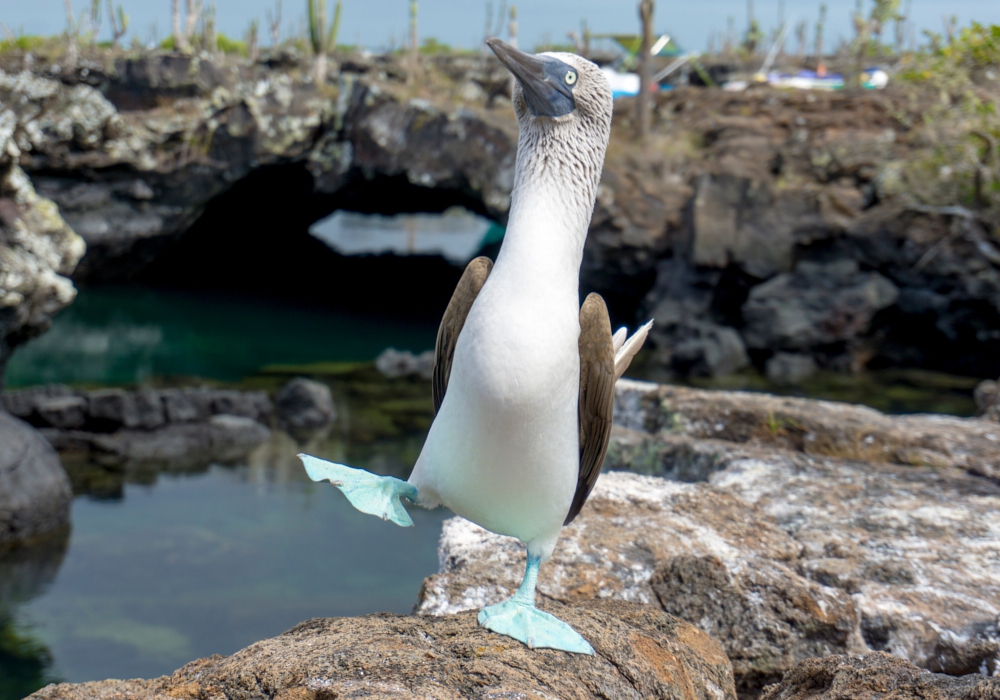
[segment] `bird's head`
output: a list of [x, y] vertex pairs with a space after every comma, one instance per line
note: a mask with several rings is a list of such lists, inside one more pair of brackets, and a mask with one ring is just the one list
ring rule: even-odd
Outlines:
[[530, 54], [523, 52], [496, 38], [490, 38], [487, 43], [503, 64], [509, 69], [516, 79], [512, 97], [515, 112], [522, 130], [531, 130], [561, 125], [581, 127], [601, 143], [601, 158], [609, 135], [613, 105], [612, 93], [607, 79], [595, 64], [575, 54], [555, 53]]

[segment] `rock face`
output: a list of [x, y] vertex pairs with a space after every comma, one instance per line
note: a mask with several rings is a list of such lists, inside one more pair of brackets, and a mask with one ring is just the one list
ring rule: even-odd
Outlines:
[[[752, 362], [763, 370], [775, 351], [809, 355], [818, 367], [915, 366], [977, 376], [1000, 376], [1000, 249], [979, 215], [961, 208], [917, 205], [895, 184], [922, 150], [920, 100], [891, 88], [876, 95], [821, 94], [756, 89], [738, 93], [689, 88], [657, 96], [654, 139], [644, 147], [633, 142], [627, 101], [619, 108], [583, 260], [582, 290], [601, 292], [620, 321], [662, 316], [651, 339], [662, 367], [675, 374], [727, 374]], [[86, 239], [89, 251], [75, 275], [94, 282], [129, 277], [163, 256], [215, 198], [252, 174], [289, 166], [302, 174], [302, 188], [331, 195], [320, 218], [336, 207], [387, 211], [396, 198], [372, 195], [370, 188], [417, 188], [408, 206], [427, 206], [429, 196], [505, 219], [513, 182], [516, 130], [508, 102], [494, 99], [508, 82], [499, 64], [458, 57], [437, 59], [419, 98], [403, 84], [405, 73], [392, 57], [342, 57], [337, 77], [318, 91], [295, 60], [259, 64], [173, 55], [121, 58], [110, 71], [94, 67], [86, 78], [63, 76], [67, 83], [26, 74], [0, 76], [0, 95], [21, 163], [43, 195], [56, 201], [70, 225]], [[213, 241], [214, 255], [227, 246]]]
[[875, 313], [893, 304], [898, 296], [898, 291], [892, 283], [876, 272], [861, 273], [855, 260], [843, 260], [827, 265], [805, 262], [798, 263], [794, 273], [783, 273], [752, 289], [743, 310], [745, 339], [750, 349], [808, 351], [819, 347], [843, 343], [867, 334]]
[[428, 380], [432, 378], [435, 359], [434, 351], [429, 350], [417, 355], [408, 351], [400, 351], [393, 348], [387, 348], [375, 359], [375, 369], [384, 376], [391, 379], [414, 376]]
[[20, 540], [29, 540], [68, 526], [72, 494], [69, 481], [53, 448], [30, 426], [0, 410], [0, 547]]
[[896, 700], [992, 700], [1000, 697], [1000, 680], [983, 678], [980, 674], [955, 677], [923, 671], [896, 657], [883, 653], [873, 653], [857, 657], [833, 656], [823, 659], [809, 659], [788, 673], [780, 683], [766, 688], [760, 700], [874, 700], [890, 697]]
[[280, 426], [294, 435], [307, 436], [329, 429], [336, 417], [336, 413], [330, 389], [325, 384], [304, 378], [295, 378], [287, 383], [275, 396], [275, 404], [278, 421]]
[[18, 122], [7, 101], [0, 96], [0, 391], [3, 385], [3, 369], [13, 348], [48, 328], [53, 315], [75, 299], [75, 288], [67, 276], [72, 273], [85, 250], [84, 242], [65, 223], [54, 204], [36, 193], [31, 182], [18, 165], [17, 160], [21, 152], [14, 137]]
[[384, 614], [355, 618], [310, 620], [273, 639], [261, 641], [227, 658], [216, 656], [190, 663], [170, 676], [152, 680], [91, 682], [75, 685], [51, 685], [30, 696], [35, 700], [78, 700], [119, 697], [149, 700], [156, 698], [199, 698], [208, 694], [233, 698], [266, 697], [295, 698], [470, 698], [666, 698], [682, 700], [735, 699], [730, 666], [718, 643], [691, 625], [648, 607], [613, 601], [559, 607], [557, 613], [591, 641], [597, 653], [591, 657], [548, 650], [534, 650], [478, 627], [473, 612], [438, 619]]
[[[162, 55], [120, 60], [111, 74], [92, 76], [100, 89], [83, 84], [68, 86], [56, 80], [24, 74], [0, 76], [0, 102], [11, 105], [13, 135], [22, 152], [21, 160], [43, 192], [57, 202], [71, 226], [86, 239], [89, 249], [76, 278], [100, 281], [128, 277], [148, 264], [194, 222], [209, 201], [255, 169], [296, 163], [310, 170], [317, 192], [336, 192], [373, 178], [404, 176], [417, 186], [450, 189], [476, 196], [490, 214], [500, 216], [509, 205], [517, 127], [511, 134], [511, 120], [500, 120], [498, 127], [460, 107], [446, 110], [425, 101], [400, 99], [394, 95], [392, 79], [383, 88], [349, 70], [367, 72], [371, 66], [346, 64], [337, 85], [322, 93], [293, 73], [245, 65], [231, 65], [191, 56]], [[83, 182], [77, 175], [84, 168], [94, 176]]]
[[[84, 243], [64, 222], [54, 204], [38, 195], [16, 161], [20, 153], [13, 137], [17, 118], [0, 99], [0, 393], [3, 388], [3, 372], [11, 351], [18, 345], [48, 328], [53, 315], [72, 301], [77, 293], [68, 277], [84, 252]], [[65, 527], [68, 523], [71, 494], [70, 484], [55, 452], [31, 427], [0, 410], [0, 546], [13, 541], [28, 539]]]
[[177, 469], [193, 468], [214, 461], [230, 461], [243, 456], [269, 437], [274, 408], [266, 392], [246, 392], [197, 388], [126, 391], [121, 389], [78, 391], [62, 385], [50, 385], [6, 393], [2, 398], [6, 410], [38, 428], [56, 449], [87, 452], [105, 466], [151, 464]]
[[[603, 474], [581, 515], [565, 531], [552, 560], [541, 568], [539, 591], [544, 597], [566, 602], [613, 597], [655, 604], [719, 638], [732, 661], [738, 691], [750, 697], [809, 657], [886, 650], [923, 668], [956, 675], [994, 671], [1000, 651], [1000, 531], [991, 513], [1000, 506], [1000, 485], [978, 474], [997, 461], [1000, 434], [990, 422], [958, 420], [936, 424], [937, 443], [929, 442], [916, 417], [893, 419], [866, 409], [746, 394], [703, 392], [620, 381], [616, 418], [639, 430], [617, 429], [607, 463], [699, 483], [687, 483], [615, 472]], [[440, 548], [441, 572], [425, 581], [417, 611], [426, 614], [446, 614], [497, 602], [517, 587], [524, 555], [521, 545], [455, 518], [446, 522]], [[890, 463], [900, 453], [940, 460], [933, 466], [905, 466]], [[978, 436], [984, 451], [976, 459], [962, 452]]]

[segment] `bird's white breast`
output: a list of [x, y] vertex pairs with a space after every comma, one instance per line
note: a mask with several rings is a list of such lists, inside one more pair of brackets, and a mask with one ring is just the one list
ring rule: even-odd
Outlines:
[[[529, 240], [528, 251], [513, 240], [506, 258], [502, 255], [473, 305], [457, 343], [447, 392], [410, 481], [420, 489], [430, 488], [453, 511], [493, 531], [529, 541], [550, 537], [553, 545], [575, 492], [579, 470], [578, 400], [579, 388], [579, 340], [578, 260], [550, 257], [559, 252], [546, 250], [544, 235]], [[535, 216], [534, 225], [545, 224], [544, 217]]]

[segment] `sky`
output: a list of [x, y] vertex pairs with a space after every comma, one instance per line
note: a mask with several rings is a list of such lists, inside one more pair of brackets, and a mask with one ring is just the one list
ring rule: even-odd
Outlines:
[[[529, 48], [544, 42], [565, 43], [567, 31], [579, 29], [585, 19], [594, 33], [634, 33], [638, 31], [637, 0], [517, 0], [520, 46]], [[730, 15], [738, 32], [747, 26], [747, 0], [657, 0], [655, 20], [656, 32], [669, 34], [686, 50], [705, 51], [711, 35], [725, 31]], [[373, 50], [402, 45], [408, 34], [409, 0], [343, 0], [340, 43], [359, 44]], [[481, 45], [485, 32], [487, 0], [419, 0], [419, 34], [457, 47], [470, 48]], [[956, 15], [961, 27], [972, 20], [1000, 24], [1000, 0], [910, 0], [918, 44], [923, 39], [922, 30], [942, 32], [942, 15]], [[65, 24], [64, 0], [0, 0], [0, 20], [12, 33], [53, 34], [63, 31]], [[242, 37], [252, 19], [260, 18], [262, 43], [268, 43], [266, 12], [274, 8], [276, 0], [211, 0], [216, 5], [219, 30], [234, 38]], [[116, 0], [132, 18], [127, 43], [134, 34], [146, 43], [153, 37], [164, 38], [170, 34], [171, 0]], [[809, 37], [813, 36], [820, 0], [754, 0], [754, 13], [766, 30], [777, 26], [781, 4], [792, 26], [805, 19], [810, 23]], [[854, 0], [826, 0], [829, 10], [824, 42], [826, 47], [835, 47], [840, 38], [851, 38], [850, 14], [854, 7]], [[282, 35], [301, 33], [304, 20], [306, 0], [284, 0]], [[77, 14], [90, 5], [90, 0], [70, 0]], [[495, 13], [502, 0], [491, 0]], [[796, 40], [790, 37], [787, 46], [792, 51]], [[872, 0], [864, 0], [866, 12]], [[108, 32], [106, 15], [103, 34]], [[506, 38], [506, 29], [499, 36]]]

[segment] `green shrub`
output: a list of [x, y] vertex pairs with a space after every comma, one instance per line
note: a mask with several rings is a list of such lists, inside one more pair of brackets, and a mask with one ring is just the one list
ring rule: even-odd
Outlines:
[[429, 37], [424, 39], [423, 43], [419, 48], [419, 53], [424, 55], [447, 54], [452, 53], [452, 48], [450, 45], [440, 42], [435, 37]]
[[942, 56], [959, 64], [971, 67], [980, 67], [995, 66], [1000, 68], [1000, 25], [985, 26], [974, 21], [970, 27], [961, 30], [957, 39], [938, 50]]
[[[223, 53], [228, 54], [246, 56], [248, 52], [245, 41], [235, 40], [230, 38], [222, 33], [218, 33], [216, 37], [217, 50]], [[160, 48], [164, 50], [173, 50], [175, 45], [173, 36], [172, 35], [160, 42]], [[201, 40], [199, 36], [195, 36], [191, 38], [192, 46], [197, 47]]]
[[13, 50], [26, 51], [36, 50], [44, 46], [52, 41], [52, 39], [36, 35], [22, 35], [12, 39], [7, 39], [0, 41], [0, 52], [4, 52]]
[[219, 51], [228, 54], [246, 56], [248, 55], [247, 45], [244, 41], [232, 39], [220, 32], [217, 36], [217, 47]]

